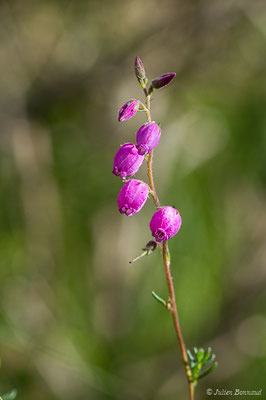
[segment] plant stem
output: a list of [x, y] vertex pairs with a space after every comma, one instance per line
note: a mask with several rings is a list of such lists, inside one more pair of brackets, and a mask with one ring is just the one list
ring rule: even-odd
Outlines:
[[188, 382], [189, 386], [189, 396], [190, 400], [194, 400], [194, 385], [192, 381], [192, 374], [190, 369], [189, 364], [186, 348], [181, 330], [176, 304], [174, 287], [170, 267], [170, 254], [168, 246], [168, 241], [163, 241], [163, 259], [164, 265], [167, 281], [168, 287], [171, 306], [170, 312], [171, 312], [175, 329], [180, 347], [184, 364]]
[[[152, 196], [157, 209], [161, 208], [160, 207], [160, 204], [158, 196], [156, 192], [153, 176], [152, 170], [152, 166], [153, 152], [152, 150], [149, 154], [148, 159], [148, 174], [150, 186], [152, 190]], [[148, 95], [148, 93], [147, 89], [144, 89], [144, 91], [146, 99], [146, 103], [147, 107], [146, 112], [147, 122], [150, 123], [151, 121], [150, 102], [150, 95]]]
[[[170, 303], [171, 307], [170, 308], [176, 333], [181, 351], [184, 364], [189, 387], [189, 399], [194, 400], [194, 384], [192, 380], [192, 373], [189, 364], [186, 348], [180, 326], [176, 304], [174, 287], [170, 267], [170, 254], [168, 246], [168, 241], [164, 241], [163, 244], [163, 252], [162, 250], [164, 267], [168, 286], [169, 295]], [[160, 202], [156, 191], [153, 177], [152, 166], [152, 158], [153, 156], [152, 151], [149, 154], [147, 166], [148, 168], [148, 174], [150, 186], [152, 190], [152, 195], [156, 208], [159, 209], [160, 207]], [[147, 118], [147, 122], [151, 122], [150, 100], [150, 96], [146, 88], [144, 90], [146, 101], [147, 109], [146, 114]]]
[[160, 207], [160, 204], [158, 196], [156, 191], [155, 188], [153, 176], [152, 169], [152, 165], [153, 153], [152, 151], [149, 153], [147, 167], [148, 165], [148, 174], [150, 186], [152, 190], [152, 196], [157, 209], [161, 208]]

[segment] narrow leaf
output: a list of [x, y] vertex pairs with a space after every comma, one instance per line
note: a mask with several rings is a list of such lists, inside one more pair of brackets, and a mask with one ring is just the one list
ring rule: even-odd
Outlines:
[[199, 348], [198, 350], [197, 357], [199, 362], [201, 362], [203, 360], [204, 356], [204, 349], [203, 348]]
[[188, 357], [191, 362], [195, 362], [195, 360], [191, 352], [189, 351], [191, 350], [187, 350], [187, 353]]
[[211, 353], [211, 347], [208, 347], [208, 348], [205, 353], [203, 361], [203, 363], [210, 357]]
[[199, 374], [200, 370], [197, 364], [195, 366], [191, 368], [192, 373], [195, 379], [197, 379]]
[[210, 364], [215, 360], [216, 356], [217, 355], [213, 354], [203, 363], [203, 366], [206, 366]]
[[200, 379], [206, 376], [212, 372], [217, 368], [218, 364], [216, 361], [212, 366], [212, 367], [207, 370], [198, 376], [198, 379]]
[[165, 307], [167, 308], [167, 304], [166, 301], [159, 296], [153, 291], [152, 292], [152, 296], [160, 303]]

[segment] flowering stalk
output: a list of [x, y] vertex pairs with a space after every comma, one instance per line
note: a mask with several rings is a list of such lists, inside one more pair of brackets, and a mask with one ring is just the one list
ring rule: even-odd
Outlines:
[[194, 354], [186, 349], [180, 326], [176, 303], [174, 287], [170, 267], [170, 254], [168, 246], [168, 240], [178, 233], [181, 226], [182, 220], [178, 211], [172, 207], [168, 206], [161, 207], [155, 186], [152, 169], [153, 155], [153, 150], [159, 143], [161, 131], [158, 125], [154, 122], [152, 122], [150, 100], [154, 89], [159, 89], [166, 86], [174, 80], [176, 73], [170, 73], [164, 74], [154, 80], [147, 90], [147, 83], [148, 81], [143, 64], [139, 57], [136, 57], [135, 64], [135, 73], [138, 81], [144, 92], [146, 102], [146, 106], [139, 100], [132, 99], [123, 105], [119, 112], [119, 122], [125, 121], [134, 116], [137, 111], [145, 111], [147, 122], [145, 125], [141, 126], [136, 135], [136, 145], [133, 143], [125, 143], [118, 151], [115, 156], [114, 161], [113, 173], [121, 178], [125, 182], [125, 178], [132, 177], [138, 171], [145, 157], [147, 157], [147, 166], [149, 182], [149, 186], [143, 182], [133, 179], [126, 182], [120, 191], [118, 197], [118, 203], [119, 211], [128, 216], [140, 211], [146, 202], [149, 193], [151, 194], [157, 210], [151, 219], [150, 226], [151, 232], [156, 241], [152, 241], [148, 242], [144, 249], [144, 253], [134, 259], [131, 263], [136, 261], [146, 255], [150, 255], [157, 247], [161, 250], [168, 288], [169, 296], [169, 300], [165, 301], [154, 292], [152, 292], [153, 297], [171, 312], [176, 333], [182, 356], [189, 388], [189, 399], [194, 400], [194, 389], [198, 380], [214, 370], [218, 364], [214, 362], [215, 357], [210, 348], [206, 350], [194, 347]]
[[[170, 253], [168, 245], [168, 240], [163, 241], [163, 261], [167, 282], [169, 293], [170, 305], [169, 309], [172, 315], [174, 326], [180, 347], [184, 364], [189, 387], [189, 396], [190, 400], [194, 400], [194, 385], [188, 359], [187, 352], [180, 326], [176, 303], [174, 287], [172, 278], [171, 274], [170, 263]], [[153, 198], [156, 208], [159, 209], [160, 205], [159, 199], [155, 189], [152, 167], [152, 155], [153, 157], [152, 150], [149, 155], [147, 166], [148, 168], [148, 172], [149, 182], [154, 194]], [[150, 99], [151, 95], [149, 95], [145, 87], [144, 91], [146, 99], [147, 111], [147, 121], [150, 122], [151, 120]]]

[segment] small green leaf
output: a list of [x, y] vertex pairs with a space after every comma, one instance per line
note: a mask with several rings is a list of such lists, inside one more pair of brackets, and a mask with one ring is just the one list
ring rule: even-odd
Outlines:
[[198, 379], [200, 379], [206, 376], [212, 372], [217, 368], [218, 364], [216, 361], [212, 366], [212, 367], [208, 369], [204, 372], [198, 376]]
[[191, 352], [189, 351], [191, 350], [187, 350], [187, 353], [188, 357], [191, 362], [195, 362], [195, 360]]
[[205, 351], [204, 359], [203, 357], [203, 364], [206, 360], [207, 361], [211, 354], [211, 347], [207, 347], [209, 348]]
[[212, 371], [216, 369], [217, 365], [218, 365], [217, 362], [214, 363], [216, 356], [215, 354], [211, 354], [211, 349], [210, 347], [206, 350], [200, 347], [194, 347], [194, 354], [188, 350], [187, 351], [188, 358], [192, 376], [192, 382], [196, 385], [198, 380], [212, 372]]
[[152, 290], [152, 295], [156, 300], [167, 308], [167, 302], [159, 296], [153, 291]]
[[204, 357], [204, 350], [203, 348], [200, 348], [198, 349], [197, 358], [200, 363], [203, 359]]
[[191, 368], [192, 373], [194, 378], [195, 378], [196, 381], [199, 374], [200, 370], [198, 365], [196, 364], [195, 366]]
[[203, 364], [203, 366], [206, 366], [210, 364], [215, 360], [216, 356], [217, 355], [214, 354], [210, 355], [210, 356]]

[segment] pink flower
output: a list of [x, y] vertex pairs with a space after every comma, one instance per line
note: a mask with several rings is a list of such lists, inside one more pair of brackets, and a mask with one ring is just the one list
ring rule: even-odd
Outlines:
[[114, 158], [113, 170], [113, 174], [122, 178], [120, 179], [125, 179], [132, 176], [137, 172], [141, 165], [144, 159], [144, 156], [138, 154], [138, 151], [136, 147], [133, 143], [126, 143], [120, 147]]
[[157, 242], [163, 242], [177, 234], [181, 226], [182, 220], [180, 215], [178, 211], [172, 207], [168, 206], [165, 206], [156, 211], [152, 218], [150, 223], [150, 227], [152, 234], [155, 238]]
[[132, 214], [139, 212], [144, 205], [148, 197], [149, 191], [149, 187], [143, 182], [138, 180], [132, 179], [123, 185], [118, 195], [117, 201], [120, 213], [124, 213], [128, 216], [134, 215]]
[[152, 122], [141, 126], [137, 133], [136, 139], [138, 152], [140, 155], [144, 155], [148, 153], [155, 148], [158, 144], [160, 139], [161, 133], [161, 131], [159, 127], [156, 123]]

